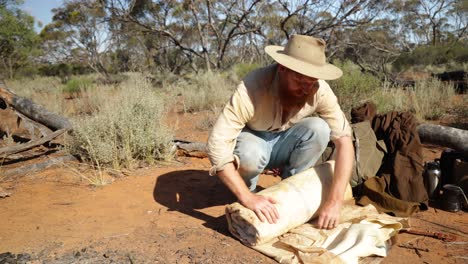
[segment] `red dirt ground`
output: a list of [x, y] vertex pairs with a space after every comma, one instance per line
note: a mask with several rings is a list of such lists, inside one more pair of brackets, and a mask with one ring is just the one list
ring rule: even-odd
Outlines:
[[[6, 178], [0, 175], [0, 189], [11, 193], [10, 197], [0, 198], [0, 253], [11, 252], [9, 263], [76, 263], [277, 263], [271, 259], [243, 245], [229, 234], [224, 214], [224, 206], [236, 200], [216, 177], [210, 177], [207, 172], [210, 165], [207, 159], [179, 157], [178, 161], [168, 165], [147, 167], [128, 172], [126, 176], [116, 177], [114, 183], [101, 187], [91, 187], [67, 166], [63, 166]], [[396, 243], [382, 263], [468, 263], [468, 219], [465, 212], [452, 213], [430, 208], [411, 217], [412, 226], [458, 236], [456, 242], [449, 243], [433, 238], [399, 233]], [[178, 125], [177, 138], [193, 141], [206, 141], [207, 131], [194, 129], [192, 125], [201, 122], [205, 114], [177, 114]], [[440, 157], [442, 147], [424, 146], [425, 161]], [[42, 155], [28, 160], [3, 166], [4, 170], [30, 163], [39, 162], [47, 158]], [[279, 178], [264, 174], [260, 180], [260, 186], [266, 187], [278, 182]], [[422, 249], [418, 251], [397, 246], [408, 242]], [[8, 122], [4, 114], [0, 110], [0, 119], [2, 123]], [[7, 253], [0, 256], [0, 263], [7, 259]]]

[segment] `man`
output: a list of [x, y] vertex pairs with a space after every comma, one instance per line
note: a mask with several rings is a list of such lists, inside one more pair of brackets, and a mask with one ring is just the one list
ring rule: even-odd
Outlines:
[[[326, 63], [324, 41], [310, 36], [293, 35], [284, 48], [279, 46], [266, 46], [265, 51], [278, 63], [254, 71], [248, 74], [240, 84], [214, 125], [208, 141], [208, 155], [213, 166], [210, 171], [211, 175], [217, 174], [220, 179], [236, 196], [241, 204], [254, 211], [262, 222], [275, 223], [279, 216], [273, 199], [255, 194], [255, 188], [260, 173], [265, 169], [280, 168], [283, 179], [307, 169], [314, 165], [331, 139], [336, 147], [336, 158], [334, 178], [328, 199], [321, 205], [317, 227], [331, 229], [339, 224], [339, 216], [345, 190], [350, 178], [353, 161], [353, 147], [351, 139], [351, 128], [338, 104], [336, 97], [325, 80], [337, 79], [342, 76], [342, 71], [333, 65]], [[318, 113], [318, 117], [310, 116]]]

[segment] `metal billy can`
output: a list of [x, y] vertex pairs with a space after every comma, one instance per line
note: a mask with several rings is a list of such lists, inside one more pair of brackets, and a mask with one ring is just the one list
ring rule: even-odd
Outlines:
[[430, 198], [436, 198], [438, 194], [439, 190], [439, 186], [441, 181], [441, 175], [440, 164], [439, 160], [437, 160], [430, 162], [426, 162], [425, 166], [424, 175], [424, 184], [429, 197]]

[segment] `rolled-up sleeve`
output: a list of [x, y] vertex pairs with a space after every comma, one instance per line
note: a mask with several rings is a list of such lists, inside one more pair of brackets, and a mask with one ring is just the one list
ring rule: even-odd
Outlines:
[[333, 140], [340, 138], [344, 136], [351, 136], [352, 131], [349, 123], [339, 105], [338, 100], [336, 96], [333, 92], [328, 84], [324, 81], [320, 81], [320, 86], [317, 101], [317, 106], [316, 111], [320, 117], [324, 119], [327, 123], [331, 129], [331, 133], [330, 137], [332, 141]]
[[218, 171], [223, 170], [226, 165], [236, 159], [233, 153], [236, 143], [236, 139], [242, 130], [253, 115], [254, 111], [254, 107], [243, 82], [242, 82], [232, 96], [222, 111], [213, 127], [209, 137], [207, 146], [208, 152], [208, 156], [212, 165], [210, 171], [210, 175], [215, 175]]

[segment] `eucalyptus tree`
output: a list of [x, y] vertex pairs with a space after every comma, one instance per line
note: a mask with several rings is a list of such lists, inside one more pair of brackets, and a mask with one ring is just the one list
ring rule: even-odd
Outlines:
[[108, 42], [110, 37], [107, 25], [107, 15], [100, 1], [90, 0], [66, 0], [61, 7], [52, 10], [54, 14], [51, 23], [45, 26], [41, 34], [43, 41], [43, 45], [47, 55], [46, 59], [51, 60], [55, 63], [60, 62], [69, 62], [71, 60], [86, 64], [96, 72], [108, 78], [108, 72], [103, 62], [103, 58], [107, 49], [109, 48]]
[[12, 78], [17, 70], [24, 67], [32, 61], [32, 55], [35, 50], [37, 35], [34, 30], [34, 18], [25, 12], [19, 9], [18, 6], [22, 1], [6, 0], [2, 0], [0, 3], [0, 52], [1, 68], [7, 73], [7, 77]]
[[216, 1], [210, 0], [200, 1], [190, 0], [180, 1], [176, 0], [166, 1], [134, 0], [107, 0], [106, 3], [111, 13], [124, 22], [137, 26], [142, 34], [154, 36], [159, 43], [154, 44], [160, 53], [167, 53], [171, 51], [183, 59], [192, 69], [197, 70], [201, 64], [207, 70], [226, 67], [226, 58], [235, 53], [235, 46], [244, 36], [260, 30], [260, 25], [253, 23], [251, 17], [257, 15], [257, 8], [261, 5], [267, 4], [267, 1], [255, 0], [243, 0], [239, 1], [229, 0], [222, 0]]

